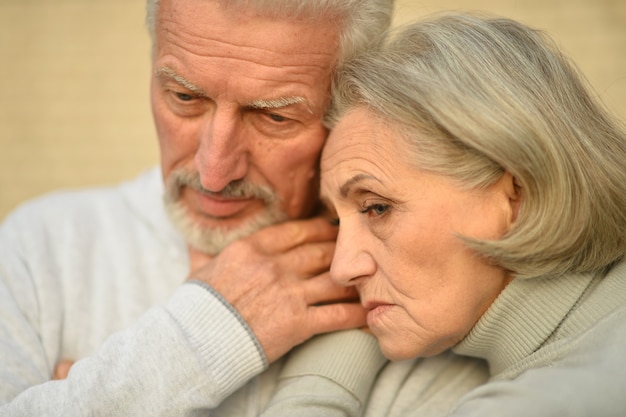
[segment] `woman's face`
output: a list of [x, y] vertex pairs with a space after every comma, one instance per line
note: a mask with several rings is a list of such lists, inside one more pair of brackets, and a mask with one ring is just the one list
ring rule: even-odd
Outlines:
[[464, 245], [457, 235], [486, 239], [497, 239], [508, 229], [514, 217], [515, 186], [512, 177], [507, 173], [489, 188], [478, 190], [464, 189], [446, 177], [421, 170], [409, 162], [410, 154], [407, 143], [383, 122], [364, 109], [355, 109], [344, 117], [332, 131], [323, 152], [321, 164], [322, 180], [322, 198], [340, 222], [336, 250], [330, 271], [332, 279], [346, 286], [356, 286], [367, 311], [368, 326], [377, 337], [385, 355], [393, 360], [437, 354], [459, 342], [470, 330], [510, 280], [504, 269], [492, 265]]

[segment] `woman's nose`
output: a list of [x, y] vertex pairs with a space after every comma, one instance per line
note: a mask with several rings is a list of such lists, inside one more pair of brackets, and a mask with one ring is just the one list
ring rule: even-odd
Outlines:
[[349, 222], [342, 222], [340, 225], [335, 251], [330, 270], [330, 276], [333, 281], [342, 286], [350, 286], [359, 284], [364, 280], [373, 275], [376, 270], [376, 264], [374, 259], [367, 249], [367, 241], [366, 236], [359, 232], [358, 229]]

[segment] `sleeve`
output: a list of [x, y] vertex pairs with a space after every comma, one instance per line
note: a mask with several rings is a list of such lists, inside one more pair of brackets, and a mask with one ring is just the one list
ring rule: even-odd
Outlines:
[[531, 363], [528, 370], [513, 379], [507, 380], [501, 379], [492, 381], [472, 391], [461, 400], [449, 417], [467, 417], [492, 415], [549, 417], [572, 416], [626, 416], [626, 401], [624, 397], [624, 388], [626, 384], [626, 360], [624, 353], [626, 346], [626, 307], [623, 307], [596, 324], [591, 330], [575, 338], [561, 341], [558, 345], [548, 346], [550, 356], [556, 358], [548, 363]]
[[50, 381], [42, 351], [37, 341], [36, 332], [23, 317], [16, 303], [7, 303], [11, 296], [4, 285], [0, 291], [2, 320], [11, 323], [0, 326], [0, 395], [2, 399], [0, 415], [15, 416], [105, 416], [120, 415], [143, 416], [174, 416], [197, 415], [198, 411], [211, 409], [267, 366], [266, 360], [254, 337], [231, 307], [209, 289], [190, 283], [181, 286], [166, 305], [148, 311], [131, 327], [110, 337], [95, 354], [75, 363], [66, 380]]
[[386, 361], [379, 349], [376, 339], [362, 330], [348, 330], [318, 336], [291, 351], [280, 376], [276, 392], [261, 417], [295, 416], [302, 417], [333, 417], [360, 416], [378, 373]]

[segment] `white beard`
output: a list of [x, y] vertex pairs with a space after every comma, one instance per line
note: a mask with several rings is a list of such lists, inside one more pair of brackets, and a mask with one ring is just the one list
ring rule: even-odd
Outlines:
[[173, 224], [181, 233], [188, 244], [195, 249], [210, 255], [215, 255], [222, 251], [226, 246], [234, 241], [252, 234], [262, 228], [285, 221], [288, 215], [279, 207], [279, 200], [275, 192], [268, 187], [242, 182], [232, 182], [222, 191], [214, 194], [227, 197], [247, 197], [260, 199], [265, 202], [266, 207], [261, 213], [237, 226], [229, 228], [219, 227], [209, 227], [203, 226], [194, 221], [189, 209], [179, 200], [181, 189], [186, 186], [203, 193], [210, 193], [203, 188], [197, 173], [184, 170], [177, 170], [172, 172], [166, 181], [164, 200], [165, 208]]

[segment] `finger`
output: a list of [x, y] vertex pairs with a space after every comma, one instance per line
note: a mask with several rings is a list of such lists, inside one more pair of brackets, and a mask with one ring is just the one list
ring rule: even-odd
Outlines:
[[309, 308], [308, 317], [309, 330], [312, 335], [340, 330], [345, 330], [355, 328], [360, 328], [366, 326], [366, 311], [360, 304], [354, 303], [338, 303], [311, 307]]
[[319, 218], [291, 221], [264, 228], [247, 238], [259, 248], [263, 249], [267, 253], [277, 253], [287, 251], [305, 243], [329, 241], [335, 241], [337, 234], [337, 228], [329, 223], [327, 219]]
[[307, 278], [329, 271], [334, 254], [335, 247], [336, 245], [334, 241], [329, 242], [320, 242], [303, 244], [285, 253], [281, 261], [286, 270], [294, 272], [296, 276]]
[[69, 373], [70, 369], [74, 363], [73, 361], [67, 360], [63, 360], [58, 363], [57, 364], [54, 370], [52, 378], [54, 380], [58, 380], [65, 379]]
[[312, 278], [302, 283], [302, 287], [304, 292], [304, 296], [305, 302], [309, 305], [319, 305], [344, 301], [359, 302], [358, 294], [354, 287], [345, 287], [334, 283], [330, 278], [329, 273], [323, 273]]

